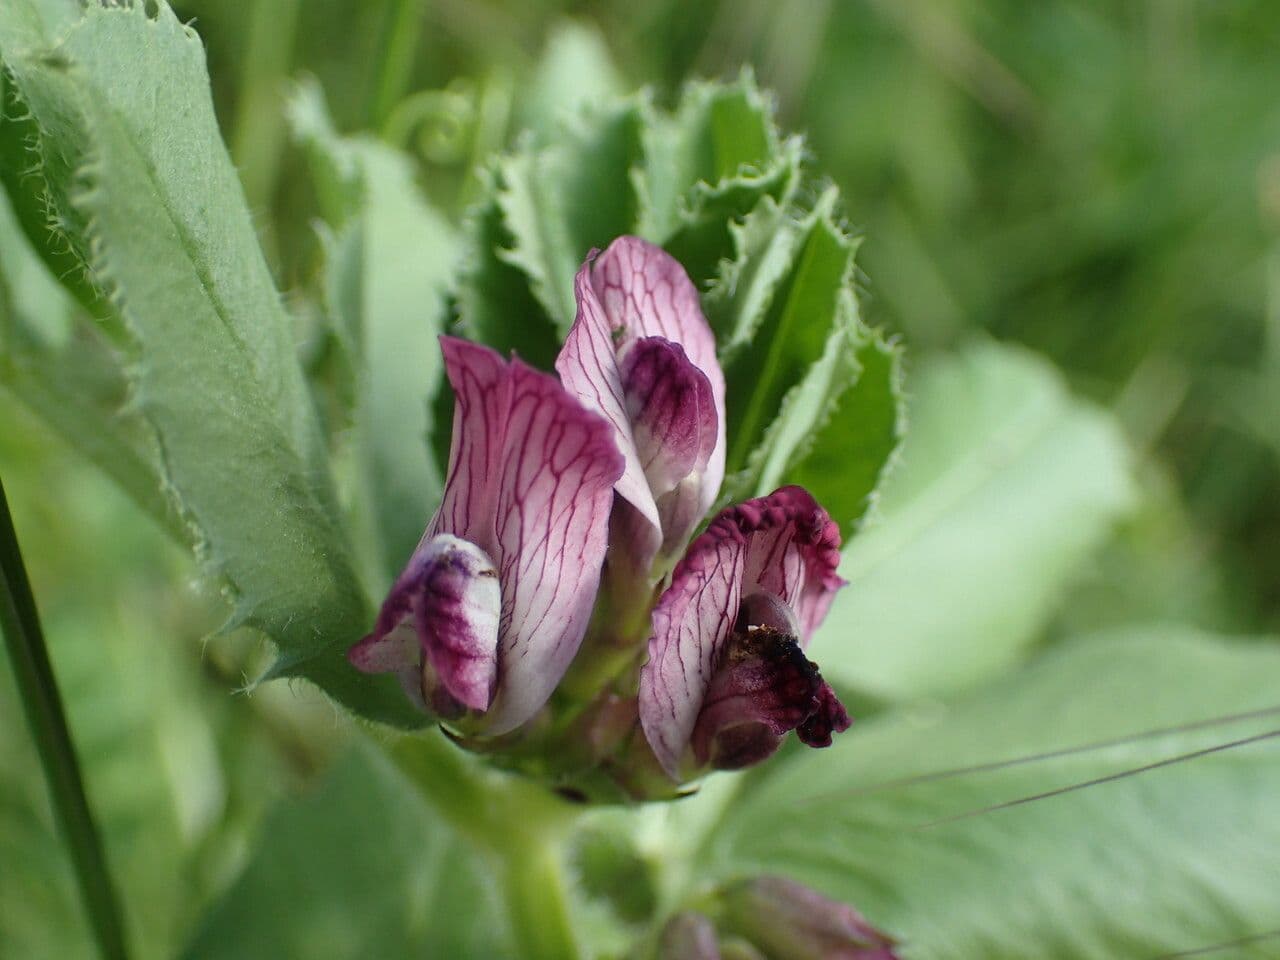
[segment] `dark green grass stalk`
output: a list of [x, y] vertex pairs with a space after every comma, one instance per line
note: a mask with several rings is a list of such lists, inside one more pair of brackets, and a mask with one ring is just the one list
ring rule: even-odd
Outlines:
[[0, 624], [31, 734], [36, 744], [56, 816], [70, 850], [84, 906], [104, 960], [127, 960], [127, 952], [119, 905], [95, 822], [85, 793], [81, 774], [41, 629], [36, 606], [22, 559], [3, 486], [0, 482]]

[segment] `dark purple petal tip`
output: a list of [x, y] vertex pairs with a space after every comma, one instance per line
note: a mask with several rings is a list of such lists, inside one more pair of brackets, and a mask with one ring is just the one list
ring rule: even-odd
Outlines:
[[822, 682], [816, 697], [816, 705], [813, 713], [796, 728], [799, 739], [808, 746], [816, 748], [824, 748], [831, 745], [833, 734], [845, 732], [851, 725], [852, 721], [847, 711], [829, 684]]
[[776, 751], [788, 731], [796, 729], [802, 741], [812, 746], [829, 746], [833, 729], [847, 729], [850, 719], [829, 685], [824, 682], [816, 666], [803, 655], [795, 637], [766, 626], [732, 634], [709, 686], [692, 735], [692, 745], [697, 764], [718, 769], [740, 769], [762, 761]]
[[373, 632], [348, 651], [349, 662], [363, 671], [373, 673], [421, 669], [424, 695], [442, 688], [453, 701], [476, 710], [486, 710], [493, 699], [497, 673], [498, 629], [501, 600], [496, 568], [491, 560], [479, 547], [451, 535], [442, 534], [421, 543], [384, 601]]

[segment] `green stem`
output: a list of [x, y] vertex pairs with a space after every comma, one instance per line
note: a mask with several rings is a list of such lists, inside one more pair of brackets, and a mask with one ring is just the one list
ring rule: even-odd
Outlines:
[[562, 841], [572, 821], [574, 809], [538, 784], [495, 772], [483, 771], [440, 735], [403, 737], [383, 747], [432, 807], [471, 842], [495, 860], [516, 945], [524, 960], [574, 960], [579, 956], [569, 916], [561, 858]]
[[518, 838], [512, 829], [503, 852], [502, 883], [510, 921], [520, 954], [528, 960], [574, 960], [579, 954], [573, 935], [566, 902], [564, 880], [558, 845], [544, 837], [531, 837], [522, 830]]
[[0, 482], [0, 623], [26, 717], [41, 760], [55, 814], [69, 847], [84, 904], [102, 956], [108, 960], [125, 960], [127, 953], [119, 906], [101, 842], [86, 796], [68, 726], [42, 634], [34, 599], [24, 565], [3, 487]]

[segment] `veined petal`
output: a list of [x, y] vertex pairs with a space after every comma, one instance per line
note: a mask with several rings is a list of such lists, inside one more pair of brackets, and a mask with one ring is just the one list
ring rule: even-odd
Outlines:
[[634, 506], [644, 519], [656, 529], [660, 529], [658, 513], [634, 441], [618, 364], [614, 334], [591, 282], [591, 261], [589, 257], [575, 277], [575, 290], [578, 313], [554, 365], [565, 389], [589, 409], [599, 412], [612, 427], [614, 441], [624, 460], [624, 469], [617, 482], [618, 493]]
[[500, 692], [487, 718], [486, 732], [496, 736], [525, 722], [546, 702], [581, 643], [598, 588], [608, 536], [608, 518], [615, 486], [625, 467], [607, 421], [578, 403], [555, 379], [514, 359], [510, 366], [510, 405], [504, 418], [505, 434], [497, 477], [495, 551], [502, 591]]
[[511, 401], [511, 386], [507, 364], [498, 353], [487, 347], [449, 336], [440, 336], [446, 374], [455, 395], [454, 420], [447, 474], [440, 507], [424, 535], [424, 542], [439, 533], [449, 533], [478, 545], [490, 555], [494, 555], [493, 528], [494, 505], [497, 494], [497, 478], [505, 434], [505, 417]]
[[846, 582], [835, 573], [839, 564], [840, 535], [838, 526], [806, 490], [798, 486], [786, 486], [767, 496], [750, 500], [725, 510], [712, 524], [730, 524], [748, 540], [749, 546], [744, 577], [744, 595], [761, 592], [777, 597], [794, 611], [799, 625], [798, 639], [803, 647], [824, 619], [836, 592]]
[[494, 695], [498, 662], [498, 633], [501, 598], [494, 562], [476, 545], [445, 533], [425, 541], [418, 547], [384, 601], [373, 632], [348, 652], [349, 661], [364, 672], [406, 672], [413, 667], [421, 670], [419, 683], [424, 693], [439, 686], [457, 703], [480, 711], [487, 709]]
[[421, 586], [413, 599], [413, 615], [427, 661], [451, 697], [473, 710], [487, 710], [494, 697], [498, 664], [498, 635], [501, 598], [497, 572], [492, 561], [478, 546], [443, 533], [417, 551], [404, 576], [418, 575]]
[[662, 249], [637, 237], [627, 236], [617, 238], [595, 262], [591, 275], [592, 285], [602, 305], [608, 330], [613, 331], [617, 346], [624, 349], [630, 340], [657, 336], [680, 345], [693, 365], [707, 377], [716, 414], [716, 436], [704, 471], [699, 513], [705, 513], [717, 496], [724, 472], [725, 450], [725, 383], [717, 358], [715, 338], [701, 310], [697, 290], [681, 265]]
[[619, 358], [619, 370], [628, 415], [637, 452], [650, 489], [656, 498], [670, 491], [685, 477], [704, 471], [715, 446], [718, 423], [710, 381], [689, 359], [681, 345], [657, 336], [636, 339], [622, 349]]
[[649, 659], [640, 673], [639, 706], [642, 728], [658, 760], [673, 780], [681, 780], [680, 768], [723, 645], [734, 625], [740, 603], [746, 548], [745, 540], [732, 525], [713, 526], [696, 539], [674, 570], [671, 583], [653, 610], [653, 632], [648, 645]]

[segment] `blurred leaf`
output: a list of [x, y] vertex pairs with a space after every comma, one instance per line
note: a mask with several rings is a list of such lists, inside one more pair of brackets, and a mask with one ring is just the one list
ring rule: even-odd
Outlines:
[[826, 672], [857, 688], [885, 697], [906, 697], [958, 688], [1006, 668], [1037, 636], [1080, 562], [1099, 544], [1134, 496], [1126, 449], [1114, 423], [1100, 411], [1073, 400], [1053, 370], [1030, 354], [987, 342], [924, 367], [908, 381], [911, 425], [896, 468], [882, 489], [877, 516], [846, 549], [841, 571], [851, 584], [839, 594], [813, 648]]
[[0, 383], [82, 454], [111, 476], [158, 524], [179, 536], [183, 535], [161, 492], [160, 475], [145, 426], [135, 410], [127, 408], [127, 384], [122, 358], [94, 323], [73, 324], [74, 305], [25, 241], [5, 196], [0, 199]]
[[[1280, 826], [1274, 798], [1280, 786], [1280, 743], [1271, 739], [1020, 806], [930, 826], [934, 821], [1268, 731], [1276, 718], [1176, 733], [1006, 768], [911, 784], [884, 785], [900, 777], [1007, 759], [1278, 705], [1280, 652], [1274, 644], [1235, 645], [1172, 627], [1101, 636], [1055, 651], [1027, 669], [958, 700], [857, 725], [828, 752], [804, 752], [756, 779], [727, 806], [724, 822], [696, 857], [705, 877], [779, 871], [856, 905], [878, 926], [901, 938], [906, 959], [1150, 957], [1275, 930], [1280, 918], [1273, 891]], [[1232, 956], [1269, 956], [1267, 943], [1241, 951]]]
[[337, 764], [317, 792], [281, 805], [264, 826], [262, 843], [243, 874], [210, 913], [183, 955], [191, 960], [274, 960], [284, 957], [331, 960], [383, 957], [512, 957], [506, 927], [481, 861], [421, 800], [420, 796], [385, 760], [365, 750], [355, 750]]
[[337, 511], [317, 420], [294, 350], [292, 327], [262, 259], [236, 176], [217, 131], [199, 39], [162, 3], [152, 19], [142, 7], [88, 7], [53, 55], [13, 42], [31, 0], [18, 0], [0, 10], [0, 51], [33, 112], [48, 154], [86, 159], [75, 170], [74, 207], [92, 227], [93, 270], [124, 316], [141, 352], [134, 375], [137, 404], [157, 436], [168, 487], [191, 528], [204, 569], [226, 585], [237, 606], [233, 622], [254, 625], [276, 642], [281, 654], [272, 675], [305, 675], [356, 710], [388, 722], [419, 723], [393, 683], [376, 683], [349, 669], [341, 653], [367, 626], [368, 610], [349, 562], [350, 550], [337, 522]]
[[[132, 950], [138, 960], [170, 958], [214, 885], [239, 855], [242, 836], [287, 772], [255, 725], [254, 711], [213, 683], [191, 644], [163, 641], [195, 636], [199, 617], [183, 584], [189, 563], [105, 476], [34, 432], [30, 421], [19, 415], [0, 432], [0, 457], [45, 625], [51, 656], [91, 801], [120, 894]], [[21, 714], [7, 657], [0, 660], [0, 781], [0, 956], [39, 960], [69, 960], [96, 956], [64, 845], [50, 813], [44, 780]]]
[[364, 492], [356, 501], [371, 509], [383, 588], [412, 552], [439, 498], [442, 482], [426, 445], [430, 426], [430, 400], [443, 378], [437, 337], [444, 327], [444, 290], [452, 278], [457, 245], [452, 227], [428, 204], [414, 181], [410, 161], [397, 151], [371, 140], [338, 137], [329, 120], [318, 87], [305, 86], [292, 101], [291, 116], [296, 135], [315, 155], [316, 178], [332, 180], [321, 192], [329, 194], [328, 224], [338, 233], [331, 244], [327, 286], [339, 333], [349, 343], [357, 369], [355, 425], [363, 468]]
[[524, 94], [520, 118], [524, 127], [533, 131], [541, 143], [554, 143], [562, 125], [590, 109], [599, 107], [626, 94], [628, 88], [614, 65], [605, 39], [596, 27], [583, 22], [565, 21], [555, 25], [551, 31], [541, 58]]

